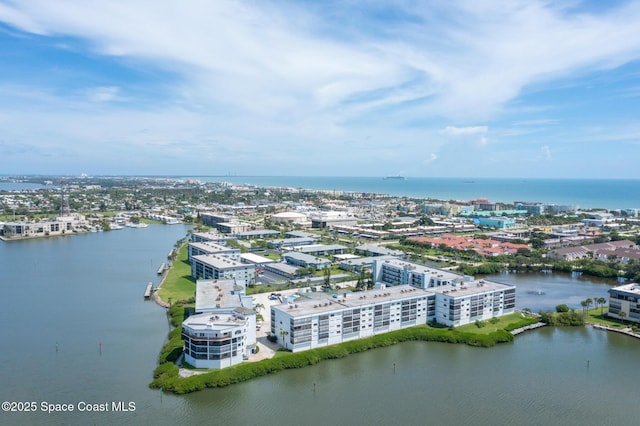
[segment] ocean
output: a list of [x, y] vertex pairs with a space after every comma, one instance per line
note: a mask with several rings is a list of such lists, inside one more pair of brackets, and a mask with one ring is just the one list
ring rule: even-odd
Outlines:
[[425, 199], [442, 200], [460, 200], [464, 201], [477, 198], [487, 198], [493, 202], [511, 203], [518, 201], [568, 205], [575, 205], [585, 209], [597, 208], [614, 209], [640, 208], [640, 180], [620, 179], [603, 180], [587, 179], [518, 179], [488, 178], [455, 178], [409, 177], [405, 179], [385, 179], [381, 177], [325, 177], [265, 176], [202, 176], [189, 178], [209, 182], [228, 182], [236, 184], [248, 184], [263, 187], [287, 187], [322, 190], [385, 194], [396, 196]]

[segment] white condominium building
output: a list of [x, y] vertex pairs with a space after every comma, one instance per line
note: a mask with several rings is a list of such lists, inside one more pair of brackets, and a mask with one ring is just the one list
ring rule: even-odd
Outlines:
[[189, 262], [195, 255], [208, 255], [210, 254], [219, 256], [223, 256], [236, 261], [240, 261], [240, 257], [241, 251], [238, 249], [224, 245], [217, 244], [212, 242], [191, 242], [188, 246], [188, 256]]
[[337, 298], [305, 299], [297, 298], [295, 303], [271, 306], [271, 333], [276, 336], [282, 346], [295, 352], [334, 344], [427, 323], [428, 319], [435, 317], [435, 294], [409, 286], [399, 286], [388, 288], [347, 294]]
[[191, 267], [192, 277], [199, 279], [234, 279], [239, 283], [246, 285], [252, 283], [255, 278], [255, 266], [241, 263], [223, 256], [209, 255], [194, 255], [191, 260]]
[[184, 351], [185, 361], [197, 368], [223, 368], [240, 363], [248, 356], [248, 334], [252, 329], [255, 336], [255, 312], [244, 308], [237, 308], [230, 314], [223, 314], [207, 313], [192, 315], [182, 323], [182, 335], [184, 342]]
[[381, 282], [390, 285], [411, 285], [415, 287], [424, 289], [438, 287], [462, 282], [466, 280], [471, 281], [472, 277], [458, 274], [443, 270], [405, 261], [398, 259], [387, 259], [376, 260], [375, 258], [373, 265], [374, 282]]
[[343, 342], [435, 321], [448, 326], [459, 326], [508, 314], [515, 312], [516, 287], [485, 280], [475, 280], [471, 277], [394, 259], [374, 260], [374, 277], [380, 289], [344, 294], [338, 297], [298, 298], [292, 303], [271, 306], [271, 332], [282, 346], [295, 352]]
[[245, 286], [236, 284], [233, 280], [198, 280], [196, 284], [196, 314], [185, 319], [182, 324], [182, 335], [184, 342], [184, 355], [187, 362], [197, 368], [223, 368], [240, 363], [256, 350], [256, 313], [252, 308], [252, 297], [245, 294]]
[[611, 288], [608, 290], [609, 296], [609, 302], [608, 315], [616, 318], [629, 320], [635, 322], [640, 322], [640, 284], [636, 283], [631, 283]]
[[515, 312], [516, 291], [515, 286], [501, 284], [485, 280], [474, 280], [460, 284], [437, 287], [429, 289], [436, 295], [435, 319], [438, 323], [457, 326], [490, 319]]

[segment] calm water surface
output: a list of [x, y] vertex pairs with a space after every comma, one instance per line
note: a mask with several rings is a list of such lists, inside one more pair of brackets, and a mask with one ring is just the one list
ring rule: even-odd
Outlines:
[[529, 179], [507, 178], [463, 178], [409, 177], [405, 180], [397, 179], [384, 179], [380, 177], [341, 177], [247, 176], [225, 176], [223, 177], [202, 177], [194, 178], [206, 181], [225, 181], [237, 184], [250, 184], [262, 187], [288, 187], [372, 193], [442, 200], [468, 200], [476, 198], [485, 197], [494, 202], [512, 203], [516, 201], [522, 201], [577, 205], [583, 208], [640, 208], [640, 180], [628, 179]]
[[[147, 281], [157, 281], [156, 270], [177, 239], [185, 235], [186, 227], [156, 225], [151, 227], [0, 244], [0, 275], [2, 328], [0, 358], [0, 400], [61, 403], [135, 401], [136, 411], [124, 413], [0, 413], [0, 425], [125, 424], [334, 425], [441, 424], [472, 425], [525, 424], [635, 425], [640, 414], [638, 399], [640, 341], [615, 334], [585, 328], [573, 329], [543, 329], [517, 337], [514, 343], [488, 349], [433, 343], [410, 343], [372, 351], [294, 371], [289, 371], [222, 389], [215, 389], [179, 397], [147, 389], [157, 356], [168, 329], [164, 310], [141, 299]], [[605, 294], [609, 284], [550, 275], [511, 275], [494, 278], [503, 282], [517, 281], [519, 298], [529, 287], [545, 295], [532, 295], [527, 307], [555, 306], [563, 295], [579, 294], [577, 300]]]

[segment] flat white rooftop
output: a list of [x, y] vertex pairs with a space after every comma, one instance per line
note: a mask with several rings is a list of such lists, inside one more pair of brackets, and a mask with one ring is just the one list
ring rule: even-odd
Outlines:
[[222, 269], [245, 268], [252, 266], [253, 265], [244, 264], [237, 262], [226, 257], [209, 254], [207, 255], [199, 255], [192, 257], [195, 259], [203, 263], [216, 268], [220, 270]]
[[249, 263], [262, 264], [275, 262], [274, 260], [252, 253], [242, 253], [239, 257]]
[[463, 278], [463, 275], [458, 274], [440, 269], [434, 268], [427, 266], [405, 261], [398, 259], [388, 258], [382, 262], [384, 264], [388, 264], [394, 266], [398, 268], [404, 268], [412, 270], [414, 272], [423, 274], [428, 275], [435, 275], [436, 277], [448, 279], [452, 280], [459, 279]]
[[294, 303], [288, 304], [274, 305], [272, 307], [295, 317], [300, 317], [341, 311], [346, 309], [355, 308], [388, 302], [398, 301], [416, 297], [433, 295], [433, 292], [406, 285], [401, 286], [389, 287], [382, 289], [369, 290], [361, 292], [346, 293], [347, 296], [341, 295], [337, 298], [332, 297], [309, 299], [302, 297], [297, 298]]
[[445, 294], [452, 297], [464, 297], [476, 295], [489, 292], [500, 291], [515, 288], [515, 286], [503, 284], [485, 280], [475, 280], [471, 281], [463, 282], [454, 286], [452, 285], [447, 285], [431, 288], [428, 290], [438, 294]]
[[640, 296], [640, 284], [636, 283], [629, 283], [631, 284], [627, 284], [614, 287], [610, 289], [610, 291], [614, 291], [630, 293], [636, 295], [636, 296]]
[[189, 316], [183, 323], [183, 325], [195, 331], [221, 331], [226, 330], [232, 327], [237, 327], [242, 325], [247, 321], [242, 319], [238, 318], [231, 314], [218, 314], [205, 313]]
[[[231, 278], [226, 280], [198, 280], [196, 284], [196, 304], [195, 308], [196, 312], [200, 312], [204, 310], [215, 308], [220, 304], [220, 308], [230, 308], [241, 307], [242, 305], [239, 293], [243, 290], [243, 286], [237, 286]], [[237, 294], [232, 293], [237, 292]]]
[[212, 252], [231, 252], [233, 251], [238, 252], [241, 250], [230, 247], [225, 246], [211, 242], [193, 242], [188, 244], [190, 245], [204, 251]]

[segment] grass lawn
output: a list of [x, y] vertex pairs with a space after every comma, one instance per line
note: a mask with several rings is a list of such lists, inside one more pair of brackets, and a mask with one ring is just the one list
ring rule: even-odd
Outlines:
[[514, 313], [499, 318], [498, 322], [494, 324], [489, 321], [484, 321], [485, 325], [484, 327], [477, 327], [475, 323], [467, 324], [462, 326], [456, 327], [456, 330], [466, 332], [480, 334], [489, 334], [495, 331], [503, 329], [510, 324], [516, 323], [524, 319], [521, 313]]
[[[619, 328], [624, 328], [629, 326], [629, 321], [624, 322], [618, 319], [607, 316], [607, 308], [606, 305], [602, 311], [601, 308], [594, 308], [589, 310], [586, 318], [585, 319], [586, 322], [594, 323]], [[601, 311], [603, 312], [601, 315]]]
[[188, 245], [183, 245], [180, 249], [177, 257], [167, 274], [168, 274], [158, 292], [161, 299], [167, 303], [170, 298], [172, 303], [183, 300], [188, 300], [195, 297], [196, 282], [191, 276], [191, 268], [188, 262]]
[[[330, 269], [332, 277], [336, 275], [344, 274], [348, 272], [339, 268], [339, 265], [332, 265]], [[319, 277], [323, 277], [325, 273], [325, 269], [317, 269], [314, 275]]]

